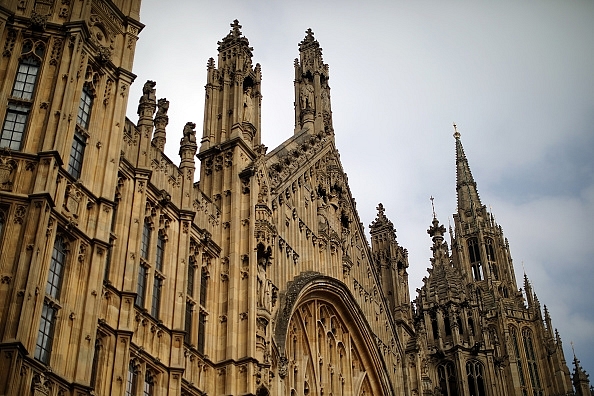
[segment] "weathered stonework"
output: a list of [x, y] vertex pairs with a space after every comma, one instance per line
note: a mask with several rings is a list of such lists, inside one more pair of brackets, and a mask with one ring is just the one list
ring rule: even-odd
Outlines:
[[[295, 63], [295, 126], [293, 137], [269, 152], [261, 141], [261, 67], [252, 63], [253, 51], [237, 20], [219, 44], [217, 61], [208, 59], [204, 129], [198, 142], [195, 122], [185, 124], [177, 164], [165, 155], [169, 102], [156, 96], [157, 82], [145, 82], [135, 122], [124, 117], [136, 39], [143, 26], [139, 21], [140, 0], [31, 0], [7, 2], [0, 10], [0, 39], [3, 44], [0, 72], [3, 127], [0, 154], [0, 394], [13, 395], [523, 395], [567, 395], [574, 390], [583, 396], [590, 385], [577, 360], [572, 384], [558, 333], [554, 332], [546, 305], [543, 310], [527, 278], [522, 291], [517, 285], [507, 239], [481, 202], [457, 130], [455, 134], [458, 208], [450, 234], [451, 251], [444, 239], [445, 229], [435, 217], [429, 229], [433, 253], [429, 274], [414, 300], [409, 295], [407, 250], [397, 243], [394, 228], [380, 203], [368, 243], [335, 145], [328, 69], [312, 30], [307, 31]], [[30, 87], [13, 84], [23, 79], [22, 65], [28, 65]], [[19, 118], [22, 130], [9, 123]]]

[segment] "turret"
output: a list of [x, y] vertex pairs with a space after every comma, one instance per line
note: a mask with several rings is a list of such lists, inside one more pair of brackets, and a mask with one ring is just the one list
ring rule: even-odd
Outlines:
[[573, 361], [574, 367], [574, 371], [572, 376], [572, 380], [575, 390], [575, 396], [591, 396], [589, 376], [584, 370], [581, 366], [580, 362], [577, 358], [574, 351], [574, 357]]
[[333, 130], [332, 125], [330, 99], [330, 88], [328, 84], [329, 76], [329, 66], [323, 62], [322, 55], [322, 51], [317, 40], [315, 40], [313, 30], [307, 29], [305, 39], [299, 44], [300, 58], [295, 60], [295, 79], [294, 83], [295, 89], [295, 133], [299, 133], [302, 129], [307, 129], [312, 133], [316, 133], [324, 132], [331, 133]]
[[392, 223], [386, 216], [383, 205], [380, 203], [377, 208], [378, 214], [376, 218], [370, 226], [370, 230], [373, 260], [379, 271], [383, 288], [387, 295], [389, 306], [397, 319], [401, 316], [400, 312], [409, 312], [410, 305], [410, 301], [407, 270], [408, 266], [408, 254], [407, 250], [399, 246], [396, 240], [396, 232]]
[[231, 32], [219, 42], [217, 67], [213, 58], [209, 59], [207, 66], [207, 78], [203, 136], [201, 142], [200, 153], [231, 140], [239, 139], [252, 149], [260, 144], [261, 138], [260, 129], [261, 85], [261, 72], [259, 64], [252, 65], [253, 48], [249, 46], [249, 40], [243, 36], [240, 29], [242, 27], [236, 19], [231, 25]]

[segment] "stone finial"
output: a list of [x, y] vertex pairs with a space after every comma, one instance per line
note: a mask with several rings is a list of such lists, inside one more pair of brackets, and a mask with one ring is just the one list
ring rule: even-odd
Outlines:
[[166, 141], [166, 129], [165, 129], [168, 124], [169, 118], [167, 113], [169, 106], [169, 102], [166, 98], [162, 98], [158, 100], [157, 107], [157, 113], [155, 117], [153, 122], [155, 127], [152, 143], [163, 152]]

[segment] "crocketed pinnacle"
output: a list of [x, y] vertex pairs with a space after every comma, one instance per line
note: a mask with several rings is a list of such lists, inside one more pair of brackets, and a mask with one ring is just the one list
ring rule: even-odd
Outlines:
[[468, 163], [461, 141], [460, 135], [454, 122], [454, 136], [456, 143], [456, 159], [457, 175], [456, 173], [457, 206], [459, 211], [465, 211], [482, 207], [477, 188]]
[[433, 252], [433, 256], [430, 260], [433, 267], [429, 270], [430, 274], [425, 285], [429, 299], [440, 301], [462, 298], [464, 292], [460, 275], [456, 269], [451, 264], [447, 243], [444, 241], [445, 227], [439, 223], [438, 219], [434, 217], [431, 225], [427, 231], [431, 237], [433, 242], [431, 249]]
[[389, 232], [395, 233], [395, 230], [393, 224], [387, 217], [385, 214], [385, 210], [383, 204], [379, 203], [377, 208], [378, 212], [376, 219], [371, 223], [370, 228], [370, 234], [374, 235], [380, 232], [391, 231]]
[[242, 47], [251, 57], [252, 55], [253, 48], [249, 46], [249, 41], [246, 37], [242, 36], [241, 26], [236, 18], [230, 26], [232, 28], [228, 35], [218, 42], [218, 51], [221, 52], [236, 46]]

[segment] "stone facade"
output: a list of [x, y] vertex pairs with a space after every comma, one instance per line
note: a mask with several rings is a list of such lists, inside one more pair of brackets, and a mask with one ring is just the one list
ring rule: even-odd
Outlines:
[[458, 205], [448, 248], [444, 228], [435, 217], [428, 231], [433, 242], [432, 269], [414, 301], [409, 295], [407, 250], [397, 244], [394, 228], [379, 204], [377, 217], [370, 227], [371, 246], [367, 241], [334, 141], [328, 67], [311, 29], [307, 31], [295, 63], [295, 135], [269, 153], [260, 140], [261, 66], [252, 64], [252, 49], [237, 20], [219, 44], [218, 60], [208, 60], [204, 127], [199, 141], [194, 123], [187, 122], [179, 146], [179, 165], [165, 156], [169, 101], [156, 98], [156, 82], [145, 82], [135, 123], [125, 117], [135, 44], [142, 25], [139, 21], [140, 0], [7, 0], [0, 7], [0, 117], [2, 121], [0, 159], [0, 395], [544, 395], [586, 394], [590, 384], [576, 357], [573, 383], [546, 305], [543, 310], [527, 279], [519, 290], [506, 238], [480, 200], [457, 131], [455, 135]]

